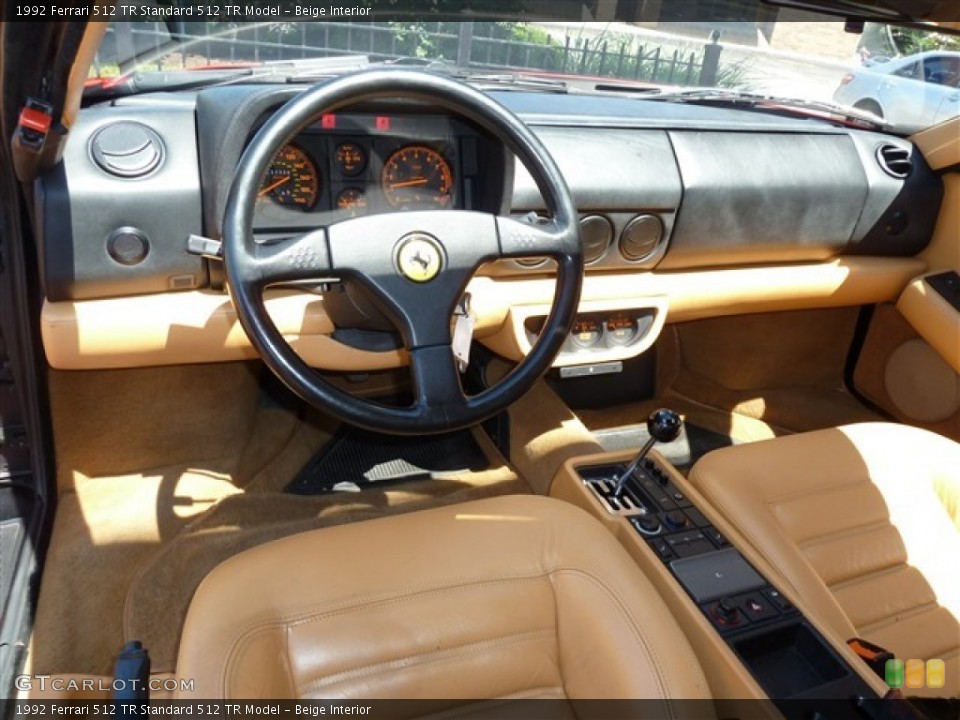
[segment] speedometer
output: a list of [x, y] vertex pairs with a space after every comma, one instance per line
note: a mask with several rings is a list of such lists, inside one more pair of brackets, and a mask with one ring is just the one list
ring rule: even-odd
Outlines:
[[407, 205], [448, 207], [452, 202], [453, 182], [453, 174], [450, 164], [438, 151], [424, 145], [411, 145], [397, 150], [389, 156], [383, 168], [381, 179], [382, 188], [388, 202], [396, 208]]
[[307, 154], [297, 146], [289, 144], [281, 148], [271, 162], [258, 193], [258, 197], [268, 197], [274, 202], [282, 206], [298, 207], [304, 210], [309, 210], [316, 204], [320, 189], [319, 173], [316, 166]]

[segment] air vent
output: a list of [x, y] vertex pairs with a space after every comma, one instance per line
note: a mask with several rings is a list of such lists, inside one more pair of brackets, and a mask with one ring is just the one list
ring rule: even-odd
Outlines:
[[657, 215], [644, 214], [633, 218], [622, 231], [619, 243], [620, 251], [624, 258], [631, 261], [641, 260], [653, 255], [663, 237], [664, 227], [662, 222]]
[[879, 147], [876, 154], [877, 160], [882, 169], [891, 176], [899, 179], [903, 179], [909, 176], [912, 170], [912, 163], [909, 150], [890, 144], [886, 144]]
[[580, 227], [584, 259], [584, 263], [591, 263], [601, 258], [607, 250], [613, 238], [613, 227], [608, 219], [600, 215], [587, 215], [580, 220]]
[[152, 130], [144, 125], [134, 122], [124, 121], [108, 125], [99, 130], [91, 139], [90, 150], [94, 161], [105, 171], [116, 176], [130, 178], [142, 177], [155, 169], [162, 161], [165, 147], [159, 136]]

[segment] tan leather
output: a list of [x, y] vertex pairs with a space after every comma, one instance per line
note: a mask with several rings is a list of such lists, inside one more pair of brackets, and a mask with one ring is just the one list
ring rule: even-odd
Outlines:
[[[650, 547], [623, 516], [610, 514], [590, 490], [579, 480], [576, 468], [623, 462], [634, 457], [634, 449], [575, 457], [568, 460], [557, 474], [550, 489], [551, 496], [576, 504], [600, 519], [628, 551], [667, 603], [700, 660], [714, 699], [718, 701], [765, 698], [765, 694], [751, 674], [714, 628]], [[815, 598], [798, 594], [769, 562], [698, 491], [694, 486], [654, 449], [650, 454], [669, 475], [673, 483], [756, 569], [782, 592], [820, 632], [838, 654], [845, 658], [851, 667], [859, 671], [863, 681], [881, 696], [889, 689], [846, 645], [847, 635], [837, 633], [833, 627], [821, 621]], [[734, 715], [742, 712], [743, 706], [738, 704]]]
[[960, 116], [958, 116], [917, 133], [910, 138], [924, 156], [928, 163], [935, 171], [960, 164]]
[[905, 288], [898, 301], [896, 307], [903, 316], [916, 330], [946, 361], [956, 372], [960, 374], [960, 313], [938, 293], [921, 277], [915, 279]]
[[947, 421], [960, 411], [960, 376], [924, 339], [914, 338], [903, 343], [890, 354], [884, 370], [884, 388], [897, 410], [912, 421], [920, 423], [935, 423]]
[[[927, 268], [923, 261], [912, 258], [849, 257], [823, 263], [670, 273], [590, 273], [585, 277], [581, 299], [585, 307], [595, 304], [625, 308], [668, 302], [667, 322], [756, 312], [869, 304], [896, 299], [907, 282]], [[44, 303], [41, 315], [42, 340], [50, 366], [60, 369], [121, 368], [237, 360], [256, 357], [226, 295], [207, 291], [193, 291], [130, 297]], [[275, 289], [268, 291], [266, 305], [278, 329], [309, 364], [322, 369], [364, 371], [405, 366], [405, 352], [363, 352], [335, 342], [329, 335], [335, 328], [323, 308], [322, 295]], [[512, 307], [550, 305], [555, 291], [555, 279], [534, 273], [533, 277], [506, 279], [477, 276], [469, 284], [476, 339], [506, 349], [517, 345], [513, 327], [507, 320]]]
[[960, 172], [944, 172], [942, 176], [944, 194], [937, 223], [931, 241], [919, 256], [924, 261], [930, 271], [955, 270], [960, 272]]
[[948, 671], [945, 689], [911, 690], [912, 694], [957, 695], [960, 690], [960, 575], [957, 571], [960, 543], [956, 521], [960, 475], [960, 445], [939, 435], [908, 426], [885, 423], [868, 423], [784, 437], [715, 451], [702, 458], [691, 471], [690, 480], [792, 586], [825, 622], [846, 638], [859, 636], [889, 649], [901, 658], [944, 659]]
[[508, 496], [316, 531], [276, 541], [235, 556], [215, 569], [199, 587], [190, 608], [182, 635], [177, 675], [196, 679], [193, 696], [201, 698], [588, 698], [702, 698], [708, 696], [707, 684], [692, 650], [658, 594], [613, 537], [581, 510], [550, 498]]

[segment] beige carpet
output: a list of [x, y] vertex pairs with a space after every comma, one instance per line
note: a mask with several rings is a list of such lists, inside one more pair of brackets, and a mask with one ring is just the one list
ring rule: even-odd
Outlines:
[[336, 429], [336, 423], [314, 411], [301, 415], [275, 403], [261, 392], [260, 366], [254, 362], [236, 364], [87, 372], [50, 372], [51, 396], [57, 452], [60, 497], [41, 588], [30, 660], [33, 673], [112, 674], [113, 657], [126, 639], [140, 639], [150, 651], [155, 673], [173, 669], [180, 628], [191, 596], [202, 577], [220, 561], [248, 547], [304, 530], [498, 494], [531, 492], [483, 434], [474, 434], [490, 461], [490, 470], [446, 476], [442, 480], [410, 482], [387, 488], [315, 498], [283, 495], [281, 490]]

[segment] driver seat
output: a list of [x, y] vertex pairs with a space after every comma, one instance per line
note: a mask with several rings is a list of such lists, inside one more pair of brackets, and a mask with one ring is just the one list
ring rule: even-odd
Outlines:
[[177, 675], [195, 680], [193, 692], [179, 697], [228, 699], [409, 698], [453, 699], [534, 698], [708, 698], [709, 690], [696, 656], [664, 602], [624, 549], [600, 523], [572, 505], [542, 496], [506, 496], [298, 534], [248, 550], [217, 566], [196, 590], [181, 637]]

